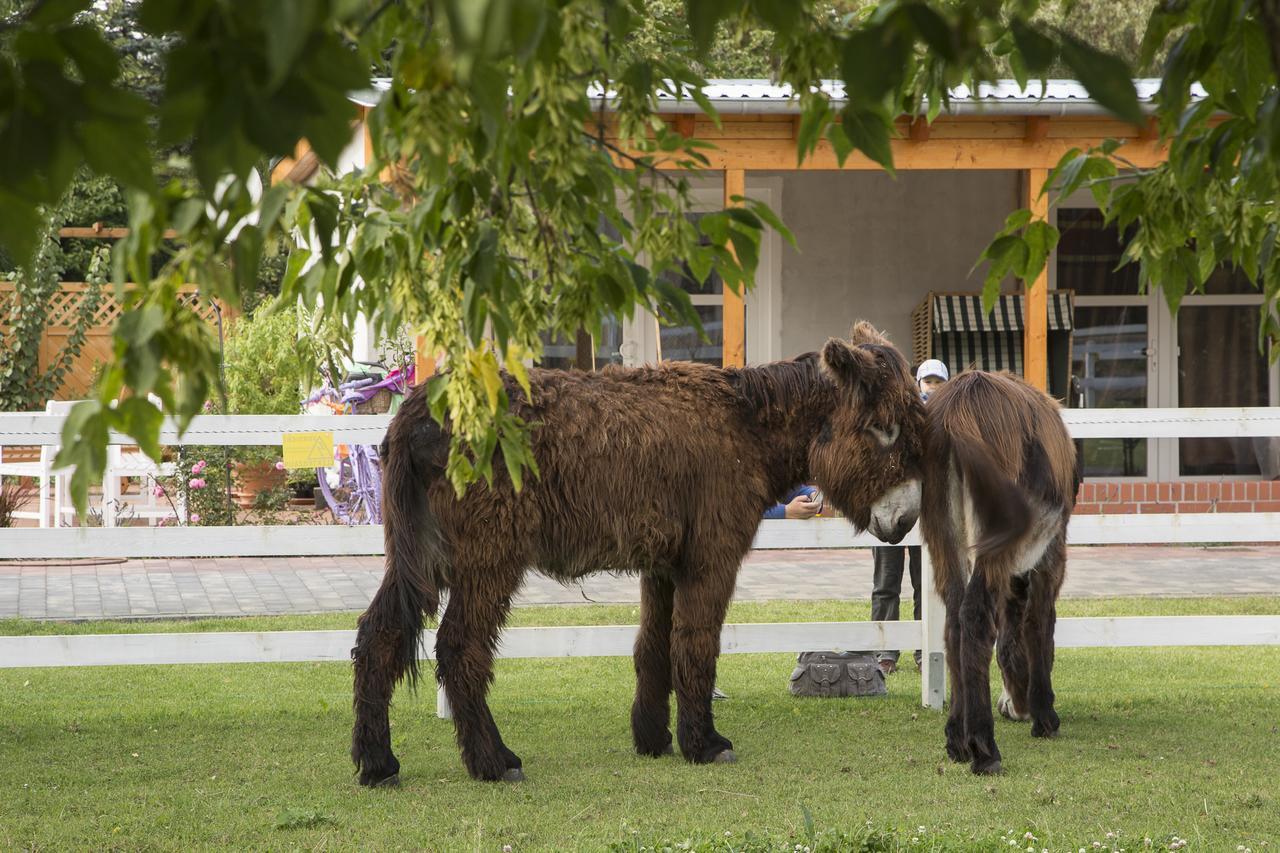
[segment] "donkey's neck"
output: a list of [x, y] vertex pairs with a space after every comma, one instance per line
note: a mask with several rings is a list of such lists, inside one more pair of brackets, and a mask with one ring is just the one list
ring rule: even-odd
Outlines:
[[834, 387], [819, 370], [816, 353], [809, 353], [790, 360], [753, 367], [726, 370], [727, 378], [741, 398], [744, 423], [760, 443], [767, 478], [772, 490], [778, 494], [810, 479], [808, 464], [809, 448], [828, 420], [834, 401]]

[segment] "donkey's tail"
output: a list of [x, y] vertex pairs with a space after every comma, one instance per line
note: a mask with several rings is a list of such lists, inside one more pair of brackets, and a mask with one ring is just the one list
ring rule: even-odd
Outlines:
[[1025, 491], [1002, 470], [985, 442], [979, 437], [959, 433], [951, 436], [951, 447], [964, 481], [979, 527], [976, 548], [978, 560], [998, 559], [1005, 555], [1024, 535], [1032, 521], [1032, 511]]
[[447, 587], [448, 557], [446, 543], [438, 518], [430, 511], [427, 488], [438, 473], [427, 457], [425, 447], [396, 435], [394, 423], [391, 433], [379, 449], [383, 470], [383, 508], [385, 572], [381, 586], [361, 620], [353, 656], [358, 655], [364, 642], [374, 640], [370, 634], [383, 632], [394, 639], [393, 646], [382, 651], [391, 653], [393, 660], [387, 661], [396, 676], [406, 675], [411, 686], [416, 686], [419, 673], [418, 647], [425, 616], [432, 619], [438, 615], [441, 588]]

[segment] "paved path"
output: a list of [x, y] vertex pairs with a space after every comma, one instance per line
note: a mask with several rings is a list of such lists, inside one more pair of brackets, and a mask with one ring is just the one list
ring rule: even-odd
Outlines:
[[[0, 618], [69, 619], [223, 616], [363, 610], [377, 589], [382, 572], [382, 558], [294, 557], [101, 561], [93, 565], [0, 562]], [[1112, 546], [1070, 548], [1065, 597], [1151, 595], [1280, 594], [1280, 546], [1248, 546], [1213, 548], [1146, 546]], [[871, 588], [871, 553], [865, 550], [753, 551], [741, 571], [735, 596], [737, 600], [869, 599]], [[604, 602], [625, 603], [638, 601], [638, 584], [634, 577], [594, 576], [579, 586], [566, 586], [531, 574], [517, 600], [517, 604]]]

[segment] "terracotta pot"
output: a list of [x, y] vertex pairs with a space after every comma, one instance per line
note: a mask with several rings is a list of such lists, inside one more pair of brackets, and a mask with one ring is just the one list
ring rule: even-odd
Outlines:
[[258, 494], [283, 486], [287, 478], [287, 471], [276, 469], [274, 462], [263, 461], [251, 464], [239, 463], [234, 464], [237, 504], [242, 508], [252, 507]]

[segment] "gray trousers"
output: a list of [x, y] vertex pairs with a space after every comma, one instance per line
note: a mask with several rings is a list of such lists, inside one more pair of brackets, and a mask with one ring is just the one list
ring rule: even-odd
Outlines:
[[[921, 617], [921, 546], [879, 546], [873, 548], [874, 567], [871, 618], [875, 621], [898, 621], [900, 617], [900, 603], [905, 559], [909, 554], [909, 568], [913, 591], [913, 618], [918, 621]], [[900, 652], [886, 650], [877, 654], [878, 659], [898, 660]], [[917, 648], [914, 653], [916, 664], [921, 661], [921, 653]]]

